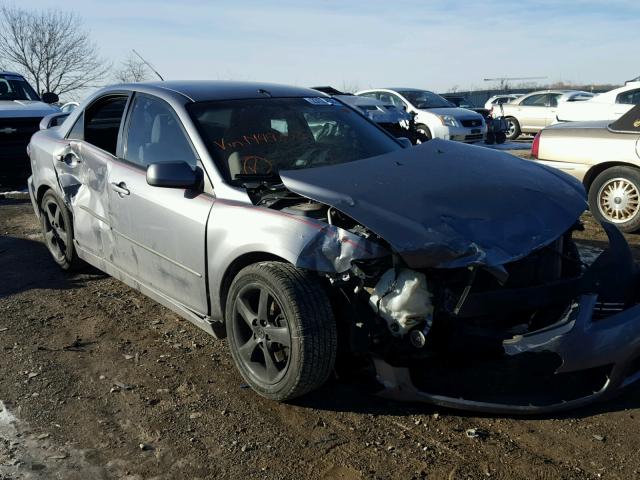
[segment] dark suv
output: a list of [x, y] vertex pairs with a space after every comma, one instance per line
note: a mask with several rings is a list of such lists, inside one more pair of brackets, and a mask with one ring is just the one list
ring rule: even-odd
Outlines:
[[46, 92], [41, 98], [37, 93], [21, 75], [14, 73], [0, 71], [0, 186], [8, 186], [12, 187], [26, 185], [26, 180], [29, 175], [30, 169], [26, 148], [33, 133], [38, 131], [41, 119], [50, 114], [60, 112], [59, 108], [49, 104], [59, 101], [57, 95]]

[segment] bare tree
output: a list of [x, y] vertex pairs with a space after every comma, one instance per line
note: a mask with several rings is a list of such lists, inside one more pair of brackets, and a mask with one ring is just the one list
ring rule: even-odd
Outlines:
[[120, 67], [115, 73], [114, 77], [116, 81], [123, 83], [140, 82], [145, 81], [150, 79], [152, 75], [148, 66], [139, 58], [130, 53], [127, 58], [121, 62]]
[[24, 75], [34, 84], [39, 94], [45, 91], [54, 92], [59, 95], [99, 85], [110, 69], [110, 65], [99, 56], [96, 45], [90, 40], [88, 32], [83, 29], [80, 17], [73, 13], [51, 10], [39, 12], [33, 12], [14, 7], [3, 6], [0, 10], [0, 57], [8, 67], [16, 70]]

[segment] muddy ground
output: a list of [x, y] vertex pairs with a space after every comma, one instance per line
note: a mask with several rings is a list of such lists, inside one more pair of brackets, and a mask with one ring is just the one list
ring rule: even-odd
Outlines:
[[[265, 401], [247, 389], [232, 364], [225, 341], [216, 341], [159, 305], [113, 279], [95, 271], [69, 275], [57, 269], [41, 241], [39, 229], [28, 201], [0, 199], [0, 470], [0, 479], [288, 479], [543, 479], [640, 478], [640, 389], [631, 390], [615, 400], [560, 416], [541, 418], [516, 418], [467, 414], [423, 405], [388, 402], [369, 395], [359, 386], [335, 379], [319, 391], [290, 405]], [[596, 246], [604, 245], [604, 237], [587, 216], [587, 231], [580, 235]], [[487, 432], [486, 438], [467, 438], [466, 429], [477, 428]], [[629, 237], [637, 257], [640, 252], [640, 237]]]

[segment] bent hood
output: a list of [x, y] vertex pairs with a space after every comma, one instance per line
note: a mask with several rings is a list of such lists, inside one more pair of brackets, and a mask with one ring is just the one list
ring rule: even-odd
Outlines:
[[60, 109], [40, 101], [14, 100], [12, 101], [4, 100], [6, 101], [0, 101], [0, 118], [22, 118], [43, 117], [60, 111]]
[[497, 267], [516, 260], [554, 241], [572, 226], [587, 207], [584, 188], [578, 181], [560, 171], [489, 149], [441, 140], [432, 140], [419, 146], [348, 163], [308, 169], [281, 171], [279, 176], [288, 189], [303, 196], [332, 206], [348, 215], [387, 241], [411, 268], [452, 268], [470, 265]]

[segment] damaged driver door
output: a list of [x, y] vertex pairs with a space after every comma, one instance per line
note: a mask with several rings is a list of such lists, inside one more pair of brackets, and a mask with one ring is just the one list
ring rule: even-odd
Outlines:
[[128, 97], [127, 95], [112, 95], [98, 99], [90, 105], [78, 118], [54, 156], [54, 165], [59, 185], [67, 202], [71, 207], [73, 213], [74, 237], [78, 247], [100, 258], [106, 258], [111, 250], [111, 233], [108, 215], [107, 173], [110, 161], [114, 158], [121, 123]]

